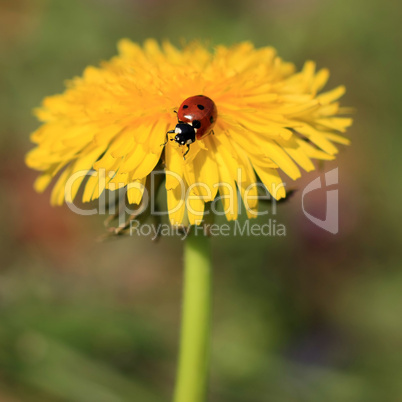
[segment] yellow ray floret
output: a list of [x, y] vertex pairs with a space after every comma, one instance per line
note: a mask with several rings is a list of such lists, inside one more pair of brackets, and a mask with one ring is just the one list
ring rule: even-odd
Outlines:
[[[70, 80], [63, 94], [47, 97], [35, 112], [42, 125], [30, 137], [37, 146], [26, 155], [27, 165], [41, 172], [35, 184], [36, 191], [44, 191], [52, 180], [56, 180], [51, 197], [52, 204], [59, 205], [66, 201], [73, 202], [80, 187], [84, 185], [83, 202], [96, 199], [107, 189], [113, 190], [126, 187], [129, 202], [137, 204], [141, 202], [148, 177], [158, 165], [165, 169], [168, 207], [172, 224], [180, 224], [186, 219], [193, 224], [198, 224], [202, 219], [205, 203], [220, 197], [227, 220], [237, 219], [239, 211], [238, 195], [242, 198], [250, 218], [257, 209], [258, 182], [262, 182], [274, 198], [279, 199], [286, 196], [282, 173], [294, 180], [301, 176], [300, 168], [306, 171], [314, 170], [313, 159], [332, 160], [338, 151], [336, 144], [348, 144], [349, 140], [342, 135], [353, 121], [341, 115], [345, 109], [340, 107], [339, 100], [346, 88], [340, 86], [327, 92], [321, 92], [329, 77], [328, 69], [317, 70], [314, 62], [306, 62], [301, 71], [297, 72], [293, 64], [282, 61], [271, 47], [257, 49], [248, 41], [231, 47], [217, 46], [212, 52], [201, 43], [195, 42], [180, 49], [166, 41], [160, 45], [155, 40], [148, 40], [141, 46], [123, 38], [118, 44], [119, 54], [99, 67], [87, 67], [82, 76]], [[208, 135], [192, 144], [187, 158], [183, 158], [184, 148], [173, 141], [165, 141], [166, 132], [176, 126], [177, 118], [174, 113], [185, 98], [203, 93], [214, 101], [218, 110], [218, 121], [214, 128], [214, 135]]]

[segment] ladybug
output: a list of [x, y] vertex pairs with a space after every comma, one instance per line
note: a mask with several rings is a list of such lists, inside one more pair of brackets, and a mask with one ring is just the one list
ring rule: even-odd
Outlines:
[[212, 130], [217, 118], [217, 109], [213, 100], [206, 96], [202, 95], [195, 95], [184, 100], [177, 111], [178, 123], [174, 130], [167, 131], [167, 134], [177, 134], [170, 141], [174, 141], [180, 145], [187, 145], [187, 150], [183, 156], [185, 158], [190, 149], [190, 145], [196, 141], [201, 139], [214, 131]]

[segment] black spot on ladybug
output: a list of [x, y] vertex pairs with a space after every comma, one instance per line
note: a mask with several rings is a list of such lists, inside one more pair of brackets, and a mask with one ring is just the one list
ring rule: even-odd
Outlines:
[[192, 122], [192, 126], [197, 129], [198, 129], [202, 126], [201, 125], [200, 121], [197, 120], [193, 120]]
[[188, 105], [183, 105], [183, 109], [187, 109], [188, 107]]
[[210, 118], [210, 123], [212, 124], [214, 120], [212, 115]]
[[200, 104], [197, 105], [198, 109], [203, 110], [204, 110], [204, 106]]

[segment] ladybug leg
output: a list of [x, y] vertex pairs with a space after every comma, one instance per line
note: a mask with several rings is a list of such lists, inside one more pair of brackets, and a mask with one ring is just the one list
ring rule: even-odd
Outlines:
[[[168, 134], [175, 133], [175, 130], [171, 130], [167, 132], [166, 135], [166, 141], [162, 144], [161, 145], [161, 146], [165, 146], [167, 144], [169, 140]], [[175, 139], [170, 139], [172, 141]]]
[[210, 135], [215, 135], [213, 130], [212, 130], [202, 138], [208, 137]]
[[188, 153], [189, 153], [190, 149], [190, 145], [188, 143], [187, 145], [187, 150], [184, 154], [183, 157], [184, 161], [186, 158], [185, 158]]

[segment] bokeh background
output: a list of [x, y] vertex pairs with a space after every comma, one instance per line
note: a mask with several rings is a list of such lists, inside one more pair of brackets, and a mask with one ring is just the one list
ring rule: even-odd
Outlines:
[[[401, 172], [402, 38], [400, 27], [401, 3], [396, 1], [320, 0], [176, 1], [150, 0], [0, 0], [0, 402], [154, 402], [170, 400], [174, 382], [178, 344], [182, 270], [182, 242], [177, 238], [165, 238], [155, 244], [148, 238], [127, 238], [101, 243], [96, 241], [103, 232], [102, 217], [76, 216], [67, 207], [50, 208], [48, 194], [36, 195], [31, 186], [36, 175], [24, 166], [24, 155], [31, 147], [29, 135], [38, 125], [31, 112], [46, 95], [62, 92], [64, 80], [80, 74], [85, 66], [113, 57], [117, 40], [123, 36], [141, 42], [146, 38], [170, 39], [177, 44], [184, 40], [205, 39], [212, 45], [251, 40], [258, 46], [273, 45], [284, 59], [295, 62], [300, 69], [307, 58], [317, 61], [318, 67], [329, 67], [332, 73], [328, 88], [344, 83], [348, 90], [342, 104], [356, 107], [355, 124], [349, 131], [353, 146], [343, 147], [336, 161], [321, 167], [323, 172], [339, 166], [340, 232], [334, 236], [314, 226], [301, 212], [301, 189], [321, 172], [313, 172], [288, 187], [299, 189], [289, 201], [278, 206], [277, 222], [287, 225], [287, 237], [213, 238], [213, 252], [215, 265], [212, 367], [209, 400], [215, 402], [395, 402], [402, 401], [402, 275], [401, 266], [402, 208]], [[326, 195], [319, 193], [308, 201], [310, 213], [321, 214]]]

